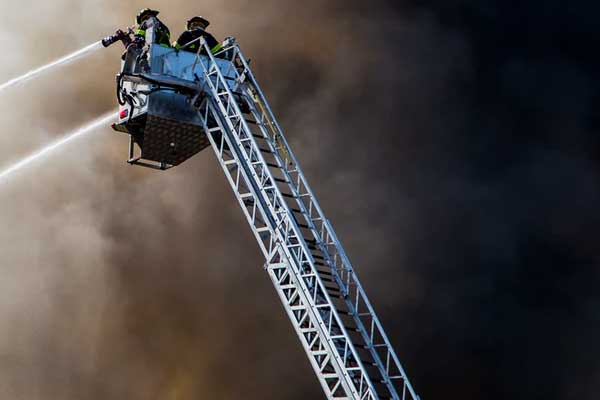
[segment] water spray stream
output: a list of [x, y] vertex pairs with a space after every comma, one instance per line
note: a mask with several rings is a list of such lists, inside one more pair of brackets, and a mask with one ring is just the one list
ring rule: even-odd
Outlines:
[[12, 79], [0, 85], [0, 92], [11, 87], [27, 81], [48, 71], [56, 67], [68, 64], [98, 49], [102, 48], [101, 42], [98, 41], [59, 59], [32, 70], [18, 77]]
[[0, 171], [0, 181], [17, 171], [25, 167], [63, 145], [81, 136], [91, 132], [100, 127], [107, 124], [116, 117], [116, 112], [111, 111], [88, 124], [67, 135], [61, 139], [52, 143], [38, 151], [28, 156], [2, 171]]

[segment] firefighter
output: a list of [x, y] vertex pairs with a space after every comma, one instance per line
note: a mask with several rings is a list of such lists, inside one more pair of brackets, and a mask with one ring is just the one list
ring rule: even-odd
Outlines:
[[170, 32], [167, 26], [156, 17], [159, 13], [159, 11], [148, 8], [144, 8], [137, 14], [136, 18], [137, 28], [135, 31], [135, 38], [138, 43], [143, 43], [145, 40], [146, 31], [150, 26], [150, 18], [154, 17], [157, 22], [155, 29], [155, 43], [165, 47], [170, 47]]
[[[222, 48], [222, 44], [217, 41], [212, 34], [211, 34], [205, 30], [209, 26], [210, 22], [201, 16], [196, 16], [187, 21], [187, 30], [181, 34], [177, 41], [173, 43], [173, 47], [177, 49], [181, 49], [185, 51], [193, 52], [197, 52], [200, 45], [200, 40], [196, 40], [203, 36], [206, 41], [208, 46], [213, 54], [217, 52]], [[201, 53], [204, 53], [204, 49]]]

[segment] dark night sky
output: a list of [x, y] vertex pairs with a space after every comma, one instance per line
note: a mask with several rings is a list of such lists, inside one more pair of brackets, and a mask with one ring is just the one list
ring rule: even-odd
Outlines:
[[[217, 37], [237, 36], [322, 206], [339, 235], [414, 386], [422, 399], [561, 399], [596, 400], [600, 391], [600, 139], [599, 28], [600, 6], [581, 2], [443, 1], [214, 1], [205, 7]], [[127, 140], [107, 130], [42, 168], [5, 187], [0, 194], [2, 221], [0, 263], [5, 277], [0, 282], [0, 397], [15, 399], [266, 399], [320, 399], [323, 394], [263, 270], [260, 253], [213, 155], [206, 152], [164, 174], [123, 166]], [[30, 150], [46, 137], [34, 136], [42, 127], [55, 135], [115, 106], [113, 84], [120, 51], [114, 48], [68, 70], [70, 77], [59, 85], [41, 81], [34, 98], [28, 90], [1, 102], [3, 126], [29, 134], [0, 140], [0, 157], [9, 160]], [[56, 57], [128, 23], [144, 2], [85, 2], [62, 0], [44, 10], [24, 0], [0, 16], [3, 35], [25, 56], [8, 58], [1, 71], [8, 76]], [[179, 32], [185, 17], [197, 12], [197, 1], [146, 2], [159, 8], [173, 32]], [[33, 38], [43, 34], [57, 41], [45, 47]], [[61, 27], [66, 14], [75, 22]], [[32, 31], [21, 32], [34, 18]]]

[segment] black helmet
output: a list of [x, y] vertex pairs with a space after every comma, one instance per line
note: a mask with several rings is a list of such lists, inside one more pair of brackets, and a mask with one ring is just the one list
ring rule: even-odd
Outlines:
[[159, 11], [148, 8], [144, 8], [137, 14], [136, 19], [137, 24], [141, 24], [145, 16], [146, 17], [157, 16], [159, 13]]
[[203, 29], [207, 28], [210, 24], [210, 22], [208, 20], [201, 16], [195, 16], [188, 20], [186, 26], [188, 30], [191, 29], [190, 27], [192, 23], [198, 23], [202, 25]]

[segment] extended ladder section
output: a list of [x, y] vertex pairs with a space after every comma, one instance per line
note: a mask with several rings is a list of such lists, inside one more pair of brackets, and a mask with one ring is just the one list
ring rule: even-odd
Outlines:
[[[209, 140], [266, 259], [265, 267], [307, 354], [311, 364], [326, 394], [328, 399], [418, 399], [341, 245], [309, 186], [238, 44], [232, 44], [213, 56], [203, 40], [202, 45], [208, 57], [198, 57], [204, 75], [201, 80], [202, 89], [194, 100]], [[224, 71], [223, 59], [230, 63]]]

